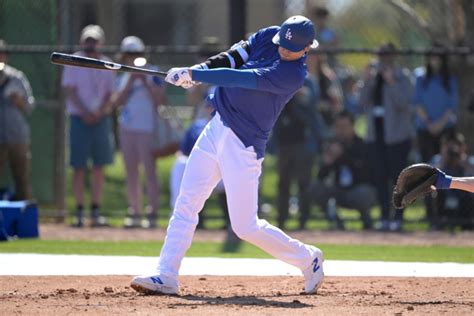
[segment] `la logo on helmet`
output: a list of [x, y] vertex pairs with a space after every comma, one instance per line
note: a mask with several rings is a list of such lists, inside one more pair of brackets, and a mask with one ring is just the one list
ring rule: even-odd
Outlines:
[[285, 37], [287, 40], [291, 40], [292, 38], [292, 36], [290, 28], [288, 28], [285, 34]]

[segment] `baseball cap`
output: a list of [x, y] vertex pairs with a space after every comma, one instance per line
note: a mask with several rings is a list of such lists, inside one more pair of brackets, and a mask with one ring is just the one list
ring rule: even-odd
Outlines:
[[145, 46], [142, 40], [136, 36], [126, 36], [122, 41], [120, 47], [121, 52], [124, 53], [143, 53], [145, 50]]
[[100, 42], [104, 42], [105, 38], [105, 35], [103, 29], [98, 25], [94, 25], [90, 24], [92, 25], [88, 25], [82, 30], [80, 38], [80, 42], [84, 42], [87, 38], [92, 38]]
[[285, 21], [281, 26], [279, 32], [273, 37], [272, 42], [277, 45], [279, 45], [293, 52], [298, 52], [304, 49], [307, 45], [311, 44], [311, 48], [316, 48], [319, 44], [315, 39], [315, 32], [313, 24], [310, 20], [303, 16], [292, 16]]

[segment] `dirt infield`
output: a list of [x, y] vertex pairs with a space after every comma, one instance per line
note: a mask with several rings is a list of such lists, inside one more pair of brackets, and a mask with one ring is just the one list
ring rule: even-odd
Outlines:
[[207, 314], [224, 315], [241, 314], [245, 313], [270, 315], [277, 314], [291, 315], [300, 314], [338, 315], [342, 314], [409, 315], [425, 314], [470, 315], [474, 314], [474, 283], [472, 279], [444, 278], [352, 278], [328, 277], [317, 295], [301, 295], [303, 277], [181, 277], [181, 292], [179, 296], [145, 296], [138, 294], [129, 287], [130, 277], [116, 276], [86, 277], [27, 277], [9, 276], [0, 278], [0, 315], [70, 315], [112, 315], [159, 315]]
[[[474, 280], [470, 278], [402, 278], [376, 277], [327, 277], [318, 294], [314, 296], [302, 295], [303, 277], [249, 277], [187, 276], [181, 277], [181, 291], [179, 296], [142, 296], [129, 287], [131, 277], [117, 276], [43, 276], [39, 277], [1, 276], [0, 281], [0, 315], [85, 315], [181, 315], [185, 314], [216, 315], [256, 314], [273, 315], [314, 315], [368, 314], [375, 315], [417, 315], [421, 314], [474, 315]], [[385, 234], [379, 233], [308, 231], [289, 233], [296, 238], [316, 243], [441, 245], [474, 246], [474, 234], [424, 233]], [[163, 240], [165, 230], [127, 230], [116, 228], [76, 229], [61, 225], [42, 224], [41, 229], [41, 239], [72, 240]], [[223, 241], [226, 237], [225, 231], [198, 231], [194, 240], [207, 241]]]

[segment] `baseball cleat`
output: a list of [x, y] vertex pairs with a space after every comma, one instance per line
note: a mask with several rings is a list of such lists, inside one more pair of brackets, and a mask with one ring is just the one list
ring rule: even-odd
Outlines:
[[175, 279], [171, 278], [161, 275], [143, 275], [134, 277], [131, 283], [131, 287], [136, 291], [147, 295], [168, 294], [177, 294], [179, 289], [178, 283]]
[[307, 269], [303, 270], [303, 274], [305, 279], [305, 285], [304, 292], [307, 294], [315, 294], [323, 282], [324, 277], [323, 266], [323, 262], [324, 260], [322, 251], [320, 249], [316, 248], [315, 256], [311, 264]]

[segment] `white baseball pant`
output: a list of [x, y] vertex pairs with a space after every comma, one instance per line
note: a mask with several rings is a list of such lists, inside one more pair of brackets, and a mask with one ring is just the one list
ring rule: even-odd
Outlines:
[[259, 218], [257, 214], [258, 204], [258, 184], [263, 158], [259, 160], [253, 148], [246, 148], [240, 140], [231, 129], [223, 125], [220, 117], [217, 113], [203, 131], [189, 157], [174, 210], [168, 226], [167, 235], [160, 256], [157, 273], [171, 277], [177, 278], [182, 260], [191, 243], [198, 220], [198, 214], [202, 209], [205, 202], [218, 182], [222, 179], [225, 184], [229, 212], [232, 228], [239, 237], [259, 247], [271, 255], [303, 270], [310, 266], [314, 255], [315, 248], [290, 237], [278, 228]]
[[[174, 209], [177, 198], [178, 197], [184, 173], [185, 168], [187, 164], [189, 157], [181, 154], [177, 156], [170, 173], [170, 205], [171, 209]], [[213, 193], [217, 193], [224, 192], [225, 190], [224, 186], [221, 180], [214, 189]]]

